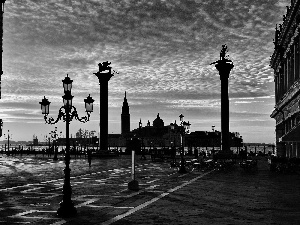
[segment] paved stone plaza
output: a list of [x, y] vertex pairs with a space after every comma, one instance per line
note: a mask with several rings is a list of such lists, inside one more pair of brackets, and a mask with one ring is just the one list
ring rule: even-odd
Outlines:
[[258, 171], [248, 172], [243, 171], [238, 165], [231, 171], [194, 171], [187, 174], [178, 174], [174, 168], [170, 168], [169, 163], [165, 162], [154, 162], [137, 158], [136, 171], [136, 177], [140, 185], [140, 192], [128, 191], [127, 185], [131, 178], [131, 156], [123, 156], [113, 159], [96, 159], [92, 161], [92, 165], [90, 169], [86, 158], [71, 159], [71, 183], [73, 190], [72, 199], [78, 211], [78, 216], [74, 218], [63, 219], [56, 216], [56, 211], [62, 198], [63, 176], [64, 163], [62, 159], [56, 162], [50, 159], [24, 155], [23, 156], [9, 157], [2, 155], [0, 159], [0, 224], [129, 224], [248, 224], [300, 224], [300, 174], [282, 174], [269, 172], [266, 158], [261, 158], [258, 162]]

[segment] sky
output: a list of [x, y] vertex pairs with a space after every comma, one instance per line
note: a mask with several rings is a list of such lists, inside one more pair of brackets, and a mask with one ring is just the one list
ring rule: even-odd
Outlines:
[[4, 120], [3, 133], [7, 134], [9, 129], [12, 140], [31, 141], [34, 134], [40, 140], [57, 126], [59, 131], [65, 132], [65, 124], [62, 120], [55, 125], [45, 124], [39, 103], [45, 95], [51, 103], [49, 116], [56, 118], [62, 104], [63, 89], [62, 81], [67, 74], [73, 81], [73, 104], [77, 109], [79, 116], [85, 116], [84, 99], [90, 94], [94, 99], [94, 110], [88, 123], [70, 122], [70, 134], [75, 135], [79, 128], [99, 131], [99, 111], [100, 89], [98, 79], [93, 73], [98, 72], [98, 63], [108, 61], [116, 72], [109, 82], [109, 122], [109, 133], [121, 134], [121, 108], [126, 90], [131, 116], [131, 129], [136, 129], [141, 118], [144, 127], [148, 120], [153, 121], [159, 113], [166, 125], [179, 119], [179, 115], [184, 114], [184, 120], [191, 122], [191, 130], [211, 131], [214, 124], [216, 130], [221, 130], [220, 78], [217, 69], [211, 63], [219, 59], [219, 54], [223, 43], [228, 46], [228, 54], [234, 65], [229, 78], [230, 118], [230, 132], [238, 132], [243, 136], [244, 142], [256, 142], [273, 143], [275, 139], [275, 121], [270, 115], [275, 105], [273, 71], [269, 64], [274, 48], [273, 40], [276, 24], [282, 23], [282, 17], [286, 12], [286, 6], [290, 4], [290, 0], [107, 0], [6, 0], [4, 14], [2, 97], [0, 101], [0, 118]]

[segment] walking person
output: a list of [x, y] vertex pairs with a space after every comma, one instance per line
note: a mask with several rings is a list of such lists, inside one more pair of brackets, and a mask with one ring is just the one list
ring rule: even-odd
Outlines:
[[171, 167], [176, 167], [176, 148], [173, 146], [171, 149]]
[[91, 161], [92, 157], [91, 152], [90, 150], [87, 150], [88, 159], [89, 167], [91, 167]]
[[141, 158], [140, 159], [146, 160], [145, 151], [145, 149], [141, 148]]

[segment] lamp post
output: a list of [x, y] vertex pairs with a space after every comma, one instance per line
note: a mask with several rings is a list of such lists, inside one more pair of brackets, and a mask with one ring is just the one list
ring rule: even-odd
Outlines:
[[76, 107], [72, 106], [72, 102], [73, 96], [71, 95], [72, 81], [67, 75], [63, 81], [62, 79], [64, 90], [64, 96], [62, 96], [64, 105], [59, 109], [59, 113], [57, 119], [52, 118], [48, 118], [50, 101], [44, 97], [40, 103], [41, 105], [42, 114], [44, 114], [44, 119], [47, 124], [56, 124], [61, 118], [66, 124], [66, 140], [65, 163], [64, 175], [63, 195], [63, 199], [60, 203], [60, 207], [57, 211], [57, 215], [61, 217], [68, 217], [76, 215], [77, 211], [71, 199], [72, 190], [70, 182], [70, 170], [69, 166], [70, 162], [70, 150], [69, 131], [69, 127], [70, 121], [74, 118], [81, 122], [85, 123], [85, 122], [89, 121], [90, 114], [93, 110], [93, 103], [94, 101], [90, 95], [85, 99], [84, 99], [87, 116], [79, 118], [77, 112]]
[[[49, 132], [48, 141], [48, 151], [47, 154], [49, 158], [51, 155], [51, 147], [50, 143], [51, 139], [50, 134]], [[47, 137], [47, 136], [46, 135], [46, 137]]]
[[9, 129], [8, 132], [7, 137], [5, 137], [7, 135], [4, 134], [4, 137], [8, 140], [8, 149], [6, 154], [9, 155], [10, 154], [9, 150], [9, 146], [10, 146], [9, 142], [11, 135], [9, 133]]
[[[179, 116], [180, 120], [180, 127], [179, 131], [180, 135], [180, 151], [181, 159], [180, 168], [178, 172], [181, 173], [185, 173], [187, 172], [185, 168], [184, 161], [184, 152], [183, 137], [184, 135], [189, 133], [190, 125], [192, 125], [188, 122], [183, 121], [183, 117], [184, 117], [182, 114]], [[175, 124], [171, 123], [171, 129], [174, 130], [175, 128]]]
[[[241, 145], [242, 151], [244, 150], [243, 147], [243, 140], [241, 135], [240, 137], [241, 141]], [[240, 152], [240, 151], [239, 150], [239, 152]]]
[[54, 156], [53, 160], [55, 161], [58, 160], [57, 156], [58, 152], [56, 148], [57, 146], [56, 147], [56, 143], [58, 136], [57, 131], [57, 127], [55, 127], [55, 130], [50, 132], [49, 135], [50, 133], [53, 143]]
[[145, 159], [144, 160], [146, 159], [145, 154], [144, 139], [142, 133], [142, 123], [140, 118], [139, 125], [139, 134], [141, 142], [141, 159]]
[[[47, 156], [47, 150], [46, 146], [48, 141], [48, 136], [46, 135], [44, 135], [45, 147], [45, 151], [43, 151], [43, 158], [44, 156], [44, 152]], [[48, 142], [48, 146], [51, 146], [49, 144]]]
[[214, 153], [214, 131], [215, 125], [212, 125], [212, 129], [213, 133], [212, 136], [213, 134], [212, 138], [213, 150]]

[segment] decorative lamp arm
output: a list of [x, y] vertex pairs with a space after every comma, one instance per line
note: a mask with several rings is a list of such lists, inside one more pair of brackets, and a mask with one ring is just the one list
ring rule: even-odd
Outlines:
[[61, 110], [65, 107], [62, 106], [59, 110], [59, 113], [57, 119], [55, 119], [52, 117], [48, 118], [47, 115], [48, 114], [45, 114], [44, 119], [47, 125], [48, 124], [56, 124], [63, 116], [64, 121], [65, 119], [65, 115], [63, 111]]
[[72, 120], [74, 118], [79, 121], [83, 123], [85, 123], [89, 121], [90, 116], [90, 112], [87, 112], [87, 116], [81, 117], [81, 119], [78, 115], [76, 108], [73, 106], [72, 105], [73, 111], [71, 114], [71, 116], [70, 120]]

